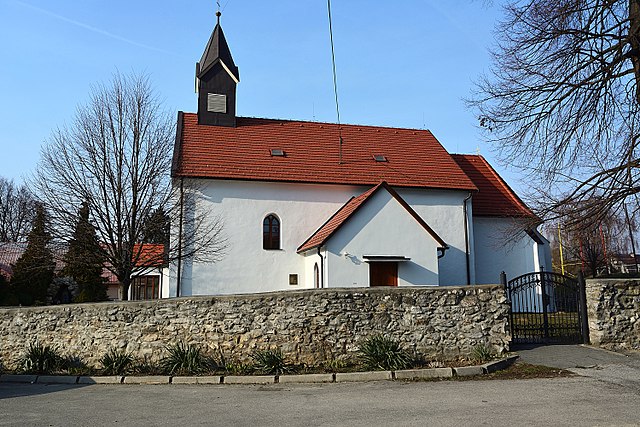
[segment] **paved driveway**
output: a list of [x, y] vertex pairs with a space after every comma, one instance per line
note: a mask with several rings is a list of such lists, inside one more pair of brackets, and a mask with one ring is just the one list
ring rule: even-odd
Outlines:
[[606, 382], [640, 390], [640, 353], [621, 354], [590, 346], [576, 345], [552, 345], [548, 346], [522, 346], [513, 348], [523, 361], [534, 364], [566, 369], [580, 375], [597, 379]]
[[121, 385], [61, 386], [0, 384], [0, 426], [72, 425], [91, 426], [114, 425], [121, 426], [210, 425], [233, 426], [346, 426], [430, 425], [443, 426], [488, 425], [494, 426], [549, 425], [636, 425], [640, 420], [640, 397], [638, 390], [582, 377], [501, 381], [455, 381], [407, 383], [399, 382], [382, 382], [343, 384], [246, 386], [192, 386], [170, 385], [155, 386]]

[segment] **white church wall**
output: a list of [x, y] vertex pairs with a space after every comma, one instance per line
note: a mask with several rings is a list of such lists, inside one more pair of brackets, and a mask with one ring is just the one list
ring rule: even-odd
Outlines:
[[501, 271], [505, 271], [508, 279], [512, 279], [523, 274], [538, 271], [542, 262], [547, 259], [548, 245], [538, 245], [528, 234], [523, 231], [523, 225], [510, 218], [474, 217], [476, 275], [478, 284], [494, 284], [499, 283]]
[[[465, 219], [463, 205], [464, 200], [470, 193], [463, 191], [404, 189], [396, 189], [402, 197], [449, 246], [444, 257], [439, 260], [439, 285], [467, 285], [465, 238], [464, 231]], [[473, 221], [468, 221], [469, 253], [469, 265], [470, 283], [475, 283], [475, 265], [473, 245], [474, 234]], [[472, 217], [471, 203], [468, 203], [468, 218]]]
[[[182, 263], [181, 295], [196, 295], [246, 293], [305, 288], [313, 286], [313, 277], [308, 277], [307, 271], [313, 272], [313, 264], [309, 270], [307, 263], [314, 259], [320, 260], [318, 256], [305, 257], [295, 253], [298, 247], [352, 196], [360, 194], [370, 188], [356, 186], [273, 183], [246, 181], [200, 180], [201, 197], [198, 203], [198, 215], [206, 211], [219, 216], [223, 223], [223, 233], [228, 240], [228, 246], [222, 259], [214, 263], [193, 263], [186, 261]], [[281, 250], [263, 250], [262, 220], [271, 213], [275, 214], [281, 221]], [[176, 272], [172, 271], [170, 295], [176, 296]], [[289, 274], [298, 274], [298, 286], [289, 285]]]
[[363, 256], [398, 256], [410, 258], [410, 260], [398, 263], [398, 286], [417, 285], [431, 285], [438, 284], [438, 268], [437, 249], [439, 245], [431, 235], [386, 191], [381, 189], [369, 200], [332, 236], [327, 245], [329, 267], [327, 281], [328, 287], [369, 287], [369, 265]]
[[[203, 180], [198, 180], [200, 196], [195, 215], [218, 215], [223, 223], [223, 233], [229, 242], [224, 258], [214, 263], [204, 263], [185, 260], [181, 263], [181, 295], [198, 295], [244, 293], [307, 288], [313, 287], [313, 263], [319, 262], [319, 256], [302, 256], [296, 253], [297, 248], [351, 197], [359, 195], [371, 187], [366, 186], [275, 183], [227, 180]], [[468, 193], [463, 191], [396, 189], [399, 193], [450, 247], [439, 263], [439, 284], [445, 285], [466, 284], [464, 229], [462, 202]], [[281, 250], [263, 250], [262, 245], [262, 220], [270, 213], [276, 214], [281, 221]], [[175, 263], [171, 268], [169, 296], [176, 296], [177, 271]], [[328, 256], [324, 263], [326, 287], [331, 261]], [[289, 274], [298, 274], [298, 286], [289, 285]], [[471, 274], [474, 275], [473, 250], [471, 250]], [[469, 230], [469, 238], [473, 239], [473, 223]], [[177, 225], [172, 228], [173, 239], [177, 234]]]

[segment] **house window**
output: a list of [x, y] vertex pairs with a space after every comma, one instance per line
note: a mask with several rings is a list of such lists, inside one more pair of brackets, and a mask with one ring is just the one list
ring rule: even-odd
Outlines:
[[148, 275], [144, 276], [135, 277], [132, 282], [132, 300], [144, 300], [159, 299], [159, 276], [155, 275]]
[[280, 249], [280, 221], [275, 215], [271, 214], [264, 218], [263, 225], [263, 249], [272, 250], [276, 249]]

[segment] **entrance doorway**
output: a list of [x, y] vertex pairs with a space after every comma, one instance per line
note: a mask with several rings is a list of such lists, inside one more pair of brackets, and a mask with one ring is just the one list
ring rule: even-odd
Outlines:
[[398, 268], [398, 262], [369, 262], [370, 278], [370, 287], [379, 286], [397, 286]]

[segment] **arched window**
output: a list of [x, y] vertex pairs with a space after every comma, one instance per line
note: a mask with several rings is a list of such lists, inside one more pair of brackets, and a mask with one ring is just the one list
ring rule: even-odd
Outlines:
[[271, 214], [264, 218], [263, 225], [263, 249], [280, 249], [280, 221], [275, 215]]
[[314, 288], [319, 288], [320, 286], [320, 278], [318, 265], [316, 262], [314, 265]]

